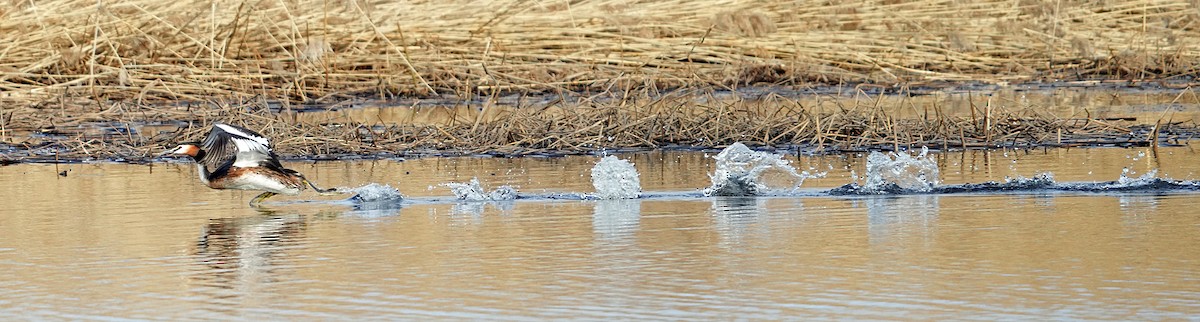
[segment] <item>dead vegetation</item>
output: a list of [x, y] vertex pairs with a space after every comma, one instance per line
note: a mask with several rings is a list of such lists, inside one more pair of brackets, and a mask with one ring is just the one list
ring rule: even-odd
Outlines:
[[52, 2], [12, 0], [0, 10], [0, 89], [6, 98], [40, 102], [61, 96], [109, 100], [204, 101], [212, 97], [247, 99], [257, 96], [301, 102], [330, 103], [344, 98], [443, 95], [486, 95], [496, 91], [604, 91], [611, 87], [626, 88], [734, 87], [758, 83], [779, 85], [860, 83], [907, 84], [941, 81], [1021, 82], [1031, 80], [1193, 78], [1200, 58], [1200, 9], [1195, 1], [867, 1], [813, 1], [777, 0], [736, 2], [685, 0], [653, 1], [613, 0], [581, 1], [387, 1], [347, 0], [244, 1], [70, 0]]

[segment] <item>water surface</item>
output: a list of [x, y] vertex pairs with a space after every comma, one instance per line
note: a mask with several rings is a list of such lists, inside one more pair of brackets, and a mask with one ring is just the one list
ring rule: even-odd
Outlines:
[[[530, 158], [436, 158], [390, 161], [287, 163], [324, 186], [358, 187], [370, 183], [390, 184], [415, 201], [399, 207], [361, 207], [332, 196], [275, 197], [261, 210], [245, 205], [256, 193], [212, 190], [198, 184], [192, 164], [28, 164], [0, 167], [0, 271], [0, 319], [319, 319], [345, 318], [525, 320], [574, 318], [684, 320], [814, 318], [898, 319], [1193, 319], [1200, 311], [1200, 193], [1189, 191], [1081, 193], [1054, 191], [863, 196], [703, 197], [697, 193], [710, 184], [714, 152], [653, 152], [617, 155], [636, 164], [643, 190], [653, 197], [630, 200], [529, 200], [456, 203], [443, 183], [478, 179], [485, 188], [511, 184], [525, 195], [592, 192], [590, 170], [600, 157]], [[1162, 148], [1156, 156], [1148, 149], [1067, 149], [1023, 151], [975, 151], [935, 154], [943, 185], [989, 181], [1050, 171], [1058, 182], [1110, 181], [1158, 170], [1157, 176], [1192, 181], [1200, 167], [1194, 147]], [[864, 174], [864, 155], [788, 157], [798, 169], [828, 173], [824, 178], [806, 180], [803, 189], [820, 192], [851, 182]], [[782, 176], [768, 172], [764, 181], [777, 187]]]

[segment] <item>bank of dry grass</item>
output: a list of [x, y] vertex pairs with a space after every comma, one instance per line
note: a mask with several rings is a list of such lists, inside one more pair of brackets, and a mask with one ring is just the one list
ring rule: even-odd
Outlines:
[[[1170, 80], [1182, 87], [1196, 75], [1195, 62], [1200, 61], [1200, 10], [1195, 2], [1175, 1], [699, 1], [556, 1], [382, 1], [342, 0], [308, 1], [9, 0], [0, 17], [0, 161], [53, 156], [144, 158], [180, 140], [198, 140], [214, 120], [242, 124], [274, 137], [281, 153], [294, 155], [431, 151], [512, 153], [579, 152], [605, 147], [717, 146], [738, 141], [766, 145], [804, 145], [829, 150], [917, 145], [957, 147], [1135, 141], [1139, 145], [1155, 139], [1122, 137], [1134, 125], [1076, 116], [1064, 119], [1043, 114], [1035, 107], [1009, 111], [981, 105], [971, 117], [941, 115], [933, 106], [920, 118], [897, 119], [894, 107], [867, 103], [820, 111], [786, 96], [755, 100], [726, 100], [662, 93], [674, 88], [720, 90], [752, 85], [805, 86], [816, 84], [925, 85], [946, 82], [1016, 83], [1021, 81], [1079, 79]], [[353, 98], [437, 97], [446, 100], [485, 102], [503, 93], [520, 95], [587, 93], [582, 100], [519, 108], [485, 119], [449, 121], [431, 125], [300, 121], [267, 107], [269, 102], [334, 104]], [[188, 122], [192, 126], [170, 133], [122, 132], [120, 123]]]
[[1021, 82], [1026, 80], [1095, 78], [1148, 79], [1194, 77], [1200, 56], [1200, 9], [1195, 1], [1136, 0], [1132, 1], [795, 1], [608, 0], [586, 1], [470, 1], [464, 0], [406, 1], [325, 0], [249, 1], [72, 0], [49, 1], [11, 0], [0, 9], [0, 94], [9, 104], [69, 97], [146, 101], [151, 100], [205, 101], [217, 97], [286, 99], [307, 102], [330, 102], [349, 97], [451, 94], [463, 97], [505, 91], [657, 89], [688, 86], [733, 87], [749, 84], [874, 83], [915, 85], [939, 81]]

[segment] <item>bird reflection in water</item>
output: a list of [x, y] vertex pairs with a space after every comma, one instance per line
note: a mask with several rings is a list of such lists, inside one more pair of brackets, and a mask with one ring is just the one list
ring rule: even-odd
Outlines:
[[202, 234], [196, 244], [195, 253], [200, 270], [194, 277], [202, 292], [217, 304], [228, 304], [241, 305], [270, 300], [265, 298], [256, 299], [251, 297], [275, 293], [269, 291], [271, 285], [279, 282], [286, 271], [295, 265], [290, 263], [285, 251], [303, 241], [309, 225], [306, 216], [295, 214], [280, 215], [270, 211], [264, 211], [255, 216], [210, 219], [203, 229]]

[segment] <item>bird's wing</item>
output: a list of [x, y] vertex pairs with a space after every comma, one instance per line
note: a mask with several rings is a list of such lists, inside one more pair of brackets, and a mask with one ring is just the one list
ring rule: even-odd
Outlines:
[[217, 123], [213, 127], [209, 134], [203, 143], [203, 147], [206, 152], [203, 162], [209, 169], [216, 169], [228, 164], [238, 167], [255, 167], [265, 163], [276, 166], [280, 164], [272, 150], [268, 139], [262, 135], [251, 130], [227, 124]]

